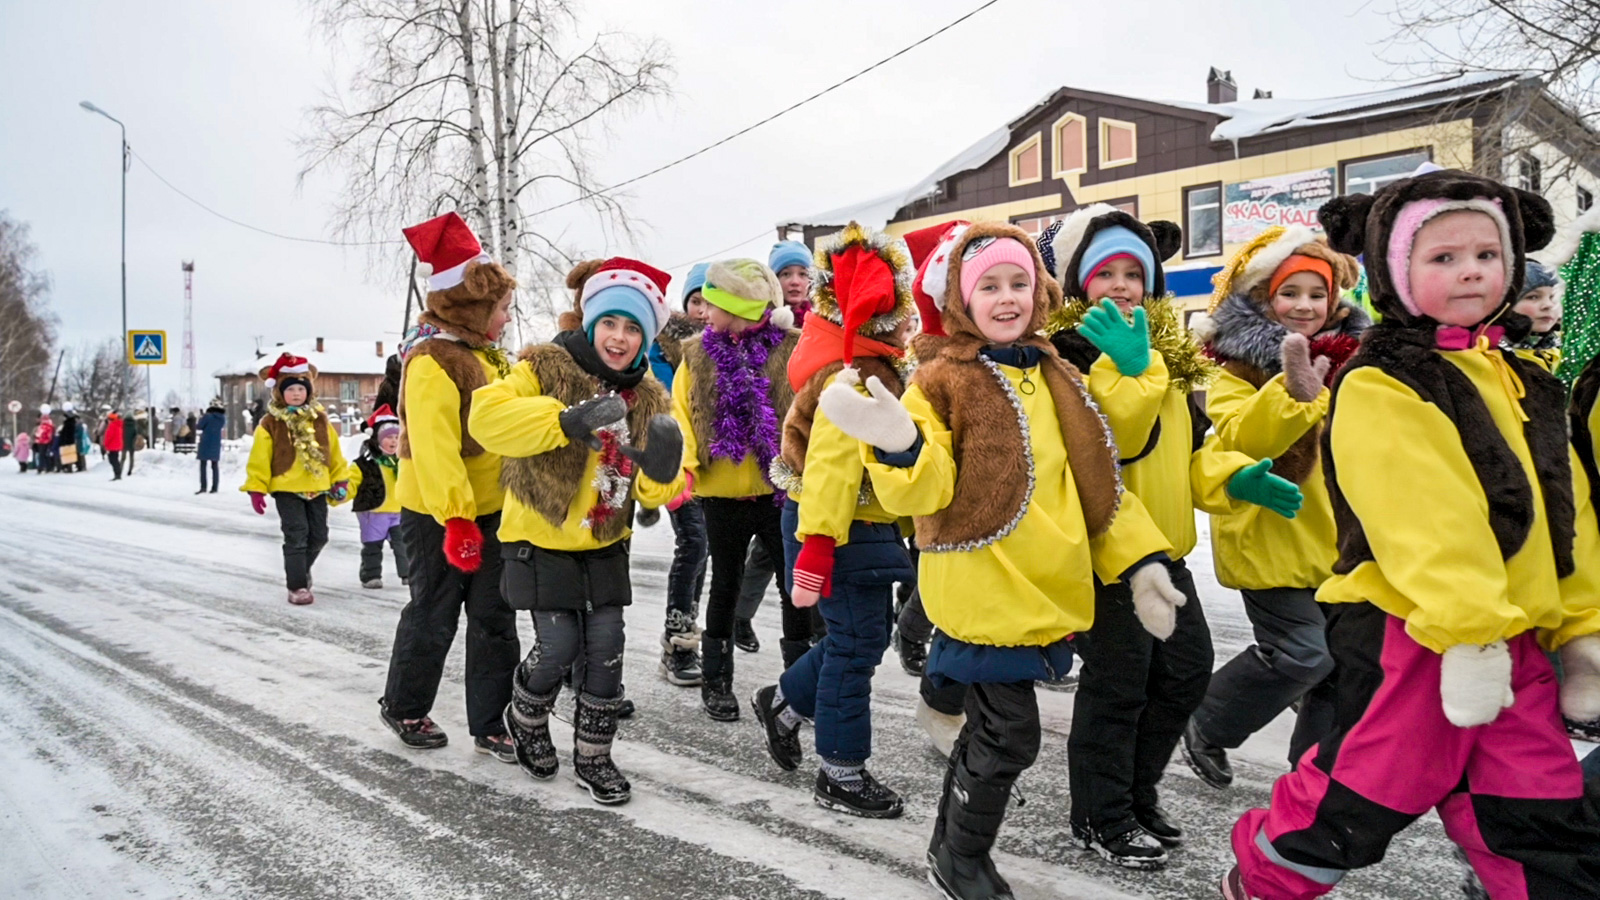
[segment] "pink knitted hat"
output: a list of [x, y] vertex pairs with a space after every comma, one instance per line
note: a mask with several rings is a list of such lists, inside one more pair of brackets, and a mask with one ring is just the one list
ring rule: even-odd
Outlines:
[[[990, 268], [1003, 263], [1015, 264], [1029, 274], [1030, 284], [1038, 276], [1034, 269], [1034, 259], [1032, 251], [1015, 238], [998, 238], [987, 242], [971, 255], [963, 258], [960, 289], [963, 300], [969, 300], [972, 292], [978, 281]], [[972, 252], [970, 244], [967, 252]]]
[[1442, 214], [1459, 211], [1470, 211], [1483, 213], [1495, 221], [1501, 238], [1502, 258], [1506, 271], [1507, 285], [1511, 283], [1514, 252], [1509, 223], [1498, 200], [1479, 197], [1462, 200], [1434, 198], [1413, 201], [1405, 204], [1397, 215], [1391, 232], [1387, 255], [1388, 268], [1398, 296], [1406, 310], [1414, 316], [1422, 315], [1412, 295], [1410, 283], [1409, 260], [1417, 234], [1427, 222]]

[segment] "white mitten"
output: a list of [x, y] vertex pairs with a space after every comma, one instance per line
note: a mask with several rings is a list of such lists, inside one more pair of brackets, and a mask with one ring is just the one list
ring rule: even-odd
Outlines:
[[1448, 720], [1457, 727], [1468, 728], [1493, 722], [1501, 709], [1512, 705], [1515, 699], [1512, 687], [1512, 660], [1504, 640], [1482, 646], [1466, 644], [1452, 646], [1445, 651], [1441, 663], [1441, 695], [1443, 710]]
[[1587, 723], [1600, 720], [1600, 634], [1592, 634], [1570, 640], [1559, 651], [1564, 677], [1560, 690], [1560, 705], [1563, 715], [1576, 722]]
[[861, 382], [855, 369], [846, 367], [822, 393], [819, 399], [819, 409], [844, 433], [889, 453], [903, 452], [913, 446], [918, 436], [918, 430], [909, 413], [897, 397], [875, 376], [869, 377], [866, 383], [870, 396], [863, 396], [853, 388]]
[[1141, 624], [1150, 634], [1163, 641], [1169, 639], [1176, 627], [1176, 609], [1186, 603], [1186, 596], [1172, 584], [1166, 567], [1158, 562], [1139, 567], [1128, 579], [1136, 614]]

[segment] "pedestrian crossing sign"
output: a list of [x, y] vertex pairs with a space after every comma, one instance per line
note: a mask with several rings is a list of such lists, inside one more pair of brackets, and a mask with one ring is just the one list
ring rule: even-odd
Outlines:
[[126, 335], [127, 345], [127, 360], [129, 364], [161, 365], [166, 363], [166, 331], [143, 331], [129, 330]]

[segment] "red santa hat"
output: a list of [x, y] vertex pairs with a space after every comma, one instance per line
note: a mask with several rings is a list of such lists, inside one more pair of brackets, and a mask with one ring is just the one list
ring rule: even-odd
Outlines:
[[[583, 283], [579, 296], [583, 327], [587, 328], [598, 317], [612, 311], [625, 311], [637, 318], [647, 310], [649, 321], [641, 319], [639, 323], [652, 340], [666, 325], [670, 312], [665, 291], [672, 278], [669, 274], [641, 261], [620, 257], [614, 257], [604, 261]], [[618, 288], [625, 289], [633, 293], [617, 292], [608, 294], [597, 303], [592, 303], [600, 293]]]
[[429, 287], [432, 291], [446, 290], [462, 283], [467, 265], [473, 262], [491, 262], [491, 258], [483, 250], [479, 240], [459, 214], [453, 211], [401, 230], [421, 262], [430, 266]]
[[904, 237], [917, 272], [912, 285], [913, 296], [919, 311], [923, 333], [944, 337], [941, 313], [948, 279], [950, 255], [956, 243], [971, 223], [963, 220], [954, 220], [906, 233]]
[[373, 411], [366, 421], [367, 428], [376, 429], [385, 424], [399, 425], [399, 418], [393, 411], [389, 404], [382, 404]]
[[260, 375], [268, 387], [274, 387], [280, 377], [297, 375], [309, 379], [315, 377], [316, 371], [307, 359], [284, 352], [269, 366], [261, 370]]

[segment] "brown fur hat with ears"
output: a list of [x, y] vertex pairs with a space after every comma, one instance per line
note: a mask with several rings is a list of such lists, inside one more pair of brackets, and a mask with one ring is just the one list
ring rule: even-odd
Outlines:
[[487, 335], [495, 307], [506, 295], [517, 287], [517, 282], [500, 264], [493, 262], [470, 262], [465, 269], [462, 282], [448, 289], [429, 292], [425, 300], [426, 310], [417, 321], [434, 325], [475, 345], [486, 345], [494, 342]]
[[960, 290], [963, 255], [969, 244], [984, 238], [999, 239], [1012, 238], [1028, 249], [1034, 263], [1033, 308], [1026, 336], [1030, 342], [1047, 343], [1039, 335], [1049, 314], [1062, 304], [1061, 291], [1051, 291], [1048, 285], [1052, 278], [1032, 238], [1019, 227], [1003, 222], [979, 222], [971, 225], [956, 240], [950, 251], [942, 312], [944, 330], [951, 335], [965, 333], [982, 337], [981, 333], [969, 315], [966, 302]]
[[607, 261], [603, 259], [588, 259], [576, 263], [566, 276], [566, 286], [573, 291], [573, 305], [571, 309], [564, 311], [558, 316], [557, 326], [560, 331], [578, 330], [582, 328], [583, 317], [581, 300], [584, 283]]

